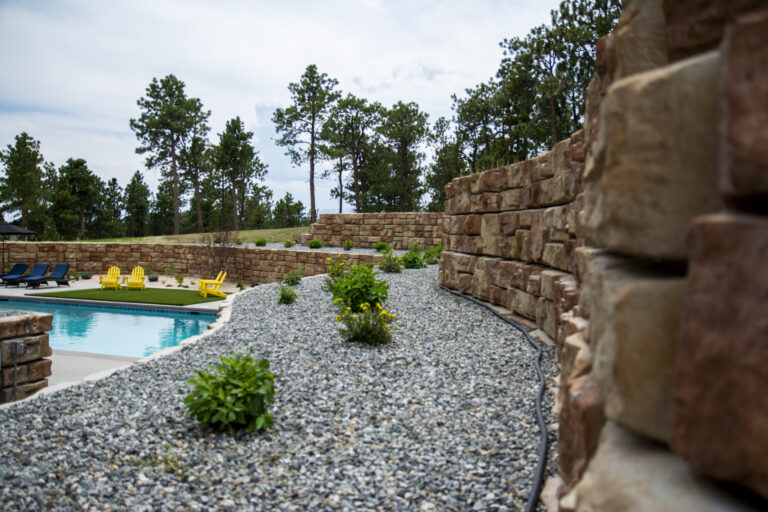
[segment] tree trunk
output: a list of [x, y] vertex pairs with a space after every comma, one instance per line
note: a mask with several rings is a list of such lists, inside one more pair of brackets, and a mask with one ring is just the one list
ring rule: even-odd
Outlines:
[[339, 214], [343, 213], [343, 183], [342, 179], [343, 167], [343, 161], [342, 157], [339, 157]]
[[555, 99], [554, 95], [550, 100], [551, 127], [551, 136], [552, 140], [550, 149], [554, 148], [557, 142], [557, 129], [556, 120]]
[[238, 213], [237, 204], [238, 200], [237, 195], [237, 191], [234, 176], [232, 182], [232, 189], [233, 211], [233, 230], [238, 232]]
[[358, 170], [359, 164], [356, 156], [353, 156], [353, 180], [354, 184], [355, 204], [355, 213], [360, 213], [360, 194], [359, 185]]
[[171, 146], [171, 165], [172, 169], [173, 191], [174, 226], [174, 236], [179, 234], [180, 217], [179, 210], [179, 185], [176, 155], [176, 145], [174, 140]]
[[197, 233], [203, 233], [203, 229], [202, 214], [200, 194], [199, 185], [199, 178], [196, 173], [194, 177], [195, 197], [196, 204], [197, 222]]
[[317, 219], [315, 197], [314, 177], [315, 157], [315, 122], [313, 118], [311, 125], [309, 158], [310, 168], [309, 185], [310, 183], [310, 223], [315, 223]]

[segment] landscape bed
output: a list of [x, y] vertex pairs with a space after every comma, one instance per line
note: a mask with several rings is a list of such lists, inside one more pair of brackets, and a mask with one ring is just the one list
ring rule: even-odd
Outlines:
[[[215, 508], [261, 510], [519, 510], [526, 504], [538, 458], [538, 433], [534, 404], [539, 382], [533, 365], [535, 353], [515, 328], [503, 322], [487, 310], [438, 289], [436, 267], [377, 276], [391, 283], [386, 308], [397, 315], [398, 329], [391, 343], [377, 346], [344, 342], [338, 333], [330, 294], [321, 290], [323, 277], [304, 278], [297, 288], [298, 300], [292, 305], [277, 305], [279, 284], [262, 285], [236, 297], [229, 323], [195, 343], [165, 356], [131, 366], [97, 382], [87, 383], [4, 409], [0, 435], [12, 448], [0, 469], [0, 498], [6, 507], [21, 509], [57, 509], [206, 510]], [[185, 383], [198, 371], [234, 350], [269, 359], [275, 379], [274, 429], [259, 434], [214, 434], [188, 417], [182, 400], [192, 389]], [[549, 383], [556, 377], [554, 349], [545, 347], [543, 365]], [[547, 474], [555, 471], [557, 447], [552, 438]], [[555, 422], [549, 391], [543, 409], [551, 427]]]

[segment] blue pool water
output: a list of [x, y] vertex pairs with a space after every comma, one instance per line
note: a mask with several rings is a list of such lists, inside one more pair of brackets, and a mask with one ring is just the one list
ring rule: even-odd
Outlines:
[[138, 358], [150, 355], [158, 350], [178, 345], [182, 340], [207, 330], [207, 325], [215, 321], [216, 314], [182, 312], [80, 305], [8, 300], [0, 302], [0, 310], [16, 310], [53, 313], [53, 328], [50, 332], [50, 344], [53, 349], [68, 350]]

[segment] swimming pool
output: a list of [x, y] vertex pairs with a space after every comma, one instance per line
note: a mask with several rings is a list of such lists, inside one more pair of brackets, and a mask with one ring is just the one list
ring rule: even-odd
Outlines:
[[50, 344], [53, 349], [67, 350], [138, 358], [145, 357], [159, 350], [177, 345], [184, 339], [199, 334], [207, 329], [207, 325], [216, 320], [216, 313], [195, 313], [145, 309], [27, 301], [1, 300], [0, 310], [16, 310], [53, 313], [53, 328], [50, 332]]

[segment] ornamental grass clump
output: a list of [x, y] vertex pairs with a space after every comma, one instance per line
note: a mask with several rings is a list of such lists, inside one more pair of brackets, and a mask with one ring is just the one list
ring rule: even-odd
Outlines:
[[374, 248], [377, 252], [384, 253], [390, 250], [392, 248], [386, 242], [380, 241], [374, 244]]
[[295, 290], [289, 286], [281, 286], [279, 295], [278, 300], [278, 304], [290, 304], [294, 303], [298, 296]]
[[403, 263], [402, 259], [398, 256], [394, 255], [394, 250], [390, 249], [382, 258], [379, 267], [380, 270], [387, 273], [398, 273], [402, 272], [403, 268]]
[[387, 325], [395, 320], [396, 315], [389, 313], [378, 302], [373, 308], [366, 302], [358, 305], [359, 312], [354, 311], [350, 306], [343, 309], [336, 318], [336, 322], [340, 322], [344, 326], [337, 329], [345, 341], [357, 341], [372, 344], [386, 343], [390, 341], [392, 336]]
[[365, 303], [370, 304], [380, 304], [386, 301], [388, 295], [389, 287], [388, 282], [375, 279], [376, 273], [370, 267], [363, 265], [355, 265], [348, 269], [345, 275], [337, 280], [331, 289], [334, 299], [334, 303], [341, 312], [348, 308], [355, 313], [361, 312], [361, 305]]
[[268, 429], [272, 427], [272, 416], [267, 410], [274, 401], [274, 376], [269, 372], [269, 361], [263, 358], [257, 362], [248, 354], [232, 353], [231, 357], [220, 356], [221, 364], [217, 366], [210, 365], [206, 371], [195, 371], [197, 378], [188, 380], [187, 384], [195, 389], [184, 400], [190, 415], [200, 421], [205, 428], [212, 428], [218, 431], [228, 430], [231, 434], [236, 428], [245, 428], [249, 431]]

